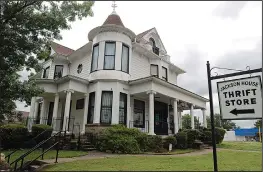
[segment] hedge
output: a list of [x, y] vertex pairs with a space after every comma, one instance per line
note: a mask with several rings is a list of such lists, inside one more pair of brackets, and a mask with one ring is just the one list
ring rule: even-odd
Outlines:
[[[53, 130], [53, 128], [51, 126], [42, 124], [34, 124], [32, 127], [32, 136], [33, 138], [36, 137], [38, 138], [35, 138], [35, 141], [38, 143], [49, 138], [50, 137], [51, 137]], [[41, 133], [44, 131], [47, 131], [42, 134]], [[39, 135], [40, 133], [41, 135]]]
[[188, 145], [187, 144], [187, 133], [185, 132], [178, 132], [175, 136], [175, 137], [177, 141], [176, 148], [181, 149], [187, 149]]
[[19, 148], [23, 147], [25, 141], [28, 140], [29, 133], [27, 128], [26, 127], [26, 126], [19, 124], [7, 124], [0, 127], [0, 137], [2, 141], [2, 144], [3, 148]]
[[168, 150], [169, 150], [169, 144], [172, 144], [172, 146], [174, 149], [177, 143], [176, 137], [173, 136], [169, 136], [163, 139], [163, 147]]
[[187, 143], [189, 148], [192, 148], [193, 144], [195, 141], [195, 140], [199, 140], [201, 135], [201, 132], [199, 130], [193, 129], [186, 129], [185, 131], [187, 134]]
[[215, 134], [216, 144], [218, 144], [222, 143], [222, 142], [224, 138], [225, 133], [226, 133], [225, 129], [217, 127], [215, 127]]

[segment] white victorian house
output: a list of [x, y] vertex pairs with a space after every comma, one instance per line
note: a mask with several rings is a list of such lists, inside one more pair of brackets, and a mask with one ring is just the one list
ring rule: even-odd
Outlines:
[[150, 29], [137, 35], [132, 31], [124, 26], [119, 16], [113, 11], [101, 26], [96, 27], [89, 32], [88, 37], [89, 42], [76, 50], [71, 49], [53, 42], [51, 46], [51, 59], [43, 62], [43, 71], [37, 74], [31, 79], [35, 79], [38, 85], [46, 91], [37, 97], [32, 97], [30, 113], [28, 123], [29, 128], [34, 123], [47, 124], [53, 126], [55, 131], [61, 130], [65, 131], [74, 132], [74, 127], [79, 125], [81, 133], [85, 133], [85, 129], [91, 126], [105, 126], [115, 124], [123, 124], [130, 128], [137, 128], [152, 135], [165, 135], [176, 133], [182, 126], [181, 115], [183, 110], [190, 110], [192, 128], [194, 128], [194, 118], [193, 109], [199, 109], [203, 111], [204, 126], [206, 126], [205, 110], [208, 99], [182, 88], [177, 85], [177, 77], [186, 72], [172, 63], [158, 34], [155, 28]]

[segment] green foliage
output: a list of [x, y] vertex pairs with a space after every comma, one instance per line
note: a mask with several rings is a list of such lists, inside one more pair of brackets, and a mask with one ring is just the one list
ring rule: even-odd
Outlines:
[[216, 144], [222, 143], [222, 142], [224, 138], [224, 136], [226, 132], [223, 128], [215, 127], [215, 134]]
[[[230, 130], [235, 129], [237, 128], [236, 123], [235, 123], [230, 120], [221, 120], [222, 118], [220, 114], [214, 114], [214, 121], [215, 127], [222, 127], [227, 130], [229, 131]], [[206, 119], [207, 120], [207, 124], [208, 128], [211, 128], [211, 119], [209, 115]]]
[[142, 134], [138, 129], [129, 129], [122, 125], [115, 125], [113, 126], [108, 128], [102, 131], [102, 133], [98, 135], [95, 142], [95, 146], [100, 150], [102, 151], [106, 151], [108, 150], [112, 152], [113, 153], [139, 153], [140, 151], [140, 147], [136, 139], [141, 140]]
[[256, 128], [260, 128], [258, 127], [262, 128], [262, 120], [257, 120], [254, 125]]
[[28, 132], [27, 128], [23, 125], [17, 124], [7, 124], [0, 127], [0, 139], [2, 140], [2, 144], [3, 148], [18, 148], [22, 147], [24, 142], [26, 141], [28, 136]]
[[35, 69], [36, 72], [41, 70], [41, 66], [38, 64], [38, 60], [48, 59], [50, 50], [48, 46], [52, 40], [56, 39], [58, 40], [62, 39], [60, 32], [61, 30], [70, 29], [70, 24], [77, 19], [81, 20], [83, 17], [92, 16], [93, 14], [91, 8], [95, 2], [91, 1], [80, 2], [76, 1], [38, 1], [28, 0], [26, 1], [1, 1], [0, 32], [0, 79], [0, 104], [0, 114], [8, 114], [16, 107], [14, 102], [15, 100], [26, 101], [26, 103], [30, 103], [30, 98], [40, 94], [44, 91], [35, 85], [33, 80], [28, 82], [27, 81], [21, 82], [17, 73], [25, 68], [28, 70]]
[[[37, 136], [39, 136], [34, 140], [38, 143], [44, 140], [45, 140], [51, 136], [53, 129], [51, 126], [42, 124], [36, 124], [32, 126], [32, 136], [33, 138]], [[45, 132], [42, 134], [40, 133]], [[39, 135], [40, 134], [42, 135]]]
[[152, 151], [158, 153], [164, 152], [163, 151], [163, 142], [161, 136], [155, 135], [151, 136], [148, 136], [148, 151]]
[[[186, 114], [182, 116], [182, 128], [185, 129], [191, 129], [191, 116], [190, 114]], [[199, 128], [201, 125], [201, 123], [200, 123], [198, 118], [195, 116], [194, 117], [194, 122], [195, 128]]]
[[212, 132], [207, 130], [205, 130], [201, 132], [200, 140], [204, 143], [207, 144], [211, 145], [212, 143]]
[[177, 142], [176, 148], [177, 147], [179, 149], [187, 149], [188, 148], [187, 133], [185, 132], [179, 132], [175, 135]]
[[199, 140], [201, 134], [200, 131], [199, 131], [195, 129], [188, 129], [184, 131], [187, 133], [187, 141], [188, 147], [192, 147], [193, 144], [195, 140]]
[[169, 144], [172, 144], [173, 149], [176, 145], [177, 143], [176, 137], [172, 136], [169, 136], [163, 139], [163, 147], [167, 149], [169, 149]]

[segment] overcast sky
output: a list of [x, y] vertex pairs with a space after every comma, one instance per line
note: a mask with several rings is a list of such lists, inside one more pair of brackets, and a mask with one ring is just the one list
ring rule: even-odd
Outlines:
[[[197, 1], [187, 1], [183, 2], [175, 1], [134, 1], [116, 1], [117, 6], [116, 10], [126, 27], [138, 34], [153, 27], [156, 28], [173, 63], [188, 72], [178, 77], [178, 85], [183, 87], [198, 94], [208, 98], [208, 93], [206, 69], [206, 61], [210, 61], [211, 66], [224, 67], [245, 70], [248, 65], [251, 69], [262, 67], [262, 2], [258, 1], [253, 2], [245, 1], [227, 1], [223, 2], [209, 1], [205, 2]], [[90, 30], [102, 24], [110, 13], [112, 12], [111, 1], [102, 2], [97, 0], [93, 8], [94, 16], [72, 23], [72, 29], [60, 32], [64, 39], [56, 42], [71, 48], [76, 49], [88, 42], [87, 36]], [[219, 113], [216, 85], [217, 80], [213, 82], [214, 107], [215, 111]], [[242, 127], [253, 127], [254, 121], [234, 121]], [[25, 108], [22, 103], [17, 103], [18, 109], [29, 111], [29, 107]], [[201, 111], [196, 109], [195, 114], [202, 119]], [[27, 72], [21, 72], [23, 79], [27, 79]], [[216, 71], [221, 75], [230, 71]], [[209, 114], [209, 104], [207, 104], [207, 114]], [[190, 113], [186, 111], [183, 113]]]

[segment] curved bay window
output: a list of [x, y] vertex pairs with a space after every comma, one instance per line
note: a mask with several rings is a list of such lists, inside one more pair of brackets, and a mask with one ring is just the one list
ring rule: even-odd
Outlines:
[[54, 78], [55, 79], [61, 78], [63, 74], [63, 65], [55, 65]]
[[123, 44], [122, 46], [122, 50], [121, 65], [121, 71], [128, 73], [129, 73], [129, 47], [127, 45]]
[[99, 51], [99, 44], [95, 44], [93, 47], [92, 57], [91, 68], [91, 72], [95, 71], [95, 69], [96, 71], [98, 67], [98, 63]]
[[112, 113], [112, 106], [113, 96], [113, 92], [111, 91], [102, 91], [101, 100], [101, 106], [100, 123], [103, 124], [109, 124], [111, 123]]
[[105, 45], [104, 60], [104, 69], [110, 70], [114, 70], [115, 66], [115, 55], [116, 43], [114, 42], [106, 42]]
[[119, 108], [119, 124], [122, 124], [126, 126], [127, 114], [127, 94], [123, 93], [120, 93]]
[[143, 101], [138, 100], [134, 99], [134, 127], [140, 128], [144, 128], [145, 126], [145, 102]]

